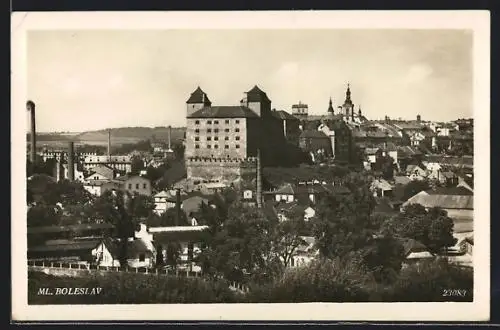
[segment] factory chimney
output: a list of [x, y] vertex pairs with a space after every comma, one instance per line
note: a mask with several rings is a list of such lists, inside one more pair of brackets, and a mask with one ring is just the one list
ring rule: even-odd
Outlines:
[[171, 131], [172, 129], [170, 125], [169, 124], [168, 137], [168, 152], [172, 152], [171, 145]]
[[28, 100], [26, 104], [27, 111], [30, 111], [30, 124], [31, 122], [30, 139], [31, 139], [30, 144], [31, 149], [30, 152], [30, 159], [31, 165], [33, 169], [35, 168], [36, 156], [36, 130], [35, 109], [35, 104], [32, 100]]
[[175, 226], [179, 226], [181, 215], [181, 194], [180, 189], [176, 189], [176, 211]]
[[75, 168], [74, 161], [74, 142], [72, 141], [70, 141], [68, 145], [68, 159], [67, 163], [68, 167], [68, 180], [70, 181], [74, 181]]
[[257, 151], [257, 157], [256, 182], [256, 191], [257, 207], [260, 208], [262, 207], [262, 178], [261, 157], [261, 153], [259, 148]]
[[111, 129], [108, 129], [108, 144], [107, 149], [108, 163], [111, 159]]

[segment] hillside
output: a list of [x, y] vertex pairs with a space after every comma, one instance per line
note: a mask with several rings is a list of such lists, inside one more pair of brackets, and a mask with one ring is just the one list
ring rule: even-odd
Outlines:
[[[139, 141], [148, 139], [167, 142], [168, 138], [168, 127], [123, 127], [121, 128], [112, 128], [111, 131], [112, 143], [115, 144], [134, 143]], [[40, 142], [62, 142], [71, 140], [78, 143], [78, 142], [88, 144], [104, 145], [107, 144], [108, 135], [107, 130], [98, 130], [96, 131], [89, 131], [76, 134], [58, 133], [42, 133], [37, 135], [37, 140]], [[183, 139], [186, 129], [185, 127], [172, 127], [172, 141], [176, 141]], [[27, 141], [29, 141], [29, 132], [27, 135]]]

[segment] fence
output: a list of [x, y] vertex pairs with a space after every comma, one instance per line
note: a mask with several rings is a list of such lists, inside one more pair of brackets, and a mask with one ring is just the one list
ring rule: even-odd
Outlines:
[[[138, 273], [153, 275], [159, 275], [192, 278], [199, 278], [206, 281], [212, 278], [205, 276], [200, 272], [196, 272], [187, 270], [175, 269], [164, 269], [141, 267], [134, 268], [130, 267], [105, 266], [95, 265], [87, 263], [56, 262], [39, 260], [28, 260], [28, 268], [40, 269], [41, 268], [62, 269], [85, 270], [92, 271], [115, 272]], [[233, 281], [228, 281], [221, 276], [218, 276], [213, 279], [227, 281], [230, 289], [237, 290], [245, 293], [249, 292], [249, 288], [243, 284]]]

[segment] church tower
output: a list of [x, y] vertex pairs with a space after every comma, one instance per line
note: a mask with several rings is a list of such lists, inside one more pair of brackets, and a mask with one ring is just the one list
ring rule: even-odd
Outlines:
[[352, 118], [354, 110], [354, 105], [351, 99], [351, 96], [350, 85], [348, 82], [347, 87], [346, 94], [346, 98], [342, 107], [342, 109], [343, 115], [346, 120], [350, 120]]
[[205, 92], [198, 86], [196, 90], [192, 93], [191, 94], [190, 98], [186, 101], [187, 107], [187, 116], [189, 116], [195, 112], [205, 107], [209, 107], [211, 106], [211, 102]]

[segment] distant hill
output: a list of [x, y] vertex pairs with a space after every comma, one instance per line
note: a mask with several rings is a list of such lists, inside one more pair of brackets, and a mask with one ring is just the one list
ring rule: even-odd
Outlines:
[[[112, 144], [117, 144], [134, 143], [143, 140], [149, 139], [152, 141], [168, 141], [168, 127], [124, 127], [120, 128], [111, 128], [111, 136]], [[44, 142], [62, 142], [71, 140], [77, 143], [93, 144], [98, 145], [103, 145], [107, 144], [108, 132], [105, 128], [104, 130], [90, 131], [76, 134], [60, 133], [45, 133], [37, 134], [37, 141]], [[183, 139], [186, 129], [185, 127], [172, 127], [172, 142]], [[29, 141], [30, 134], [27, 132], [27, 141]]]

